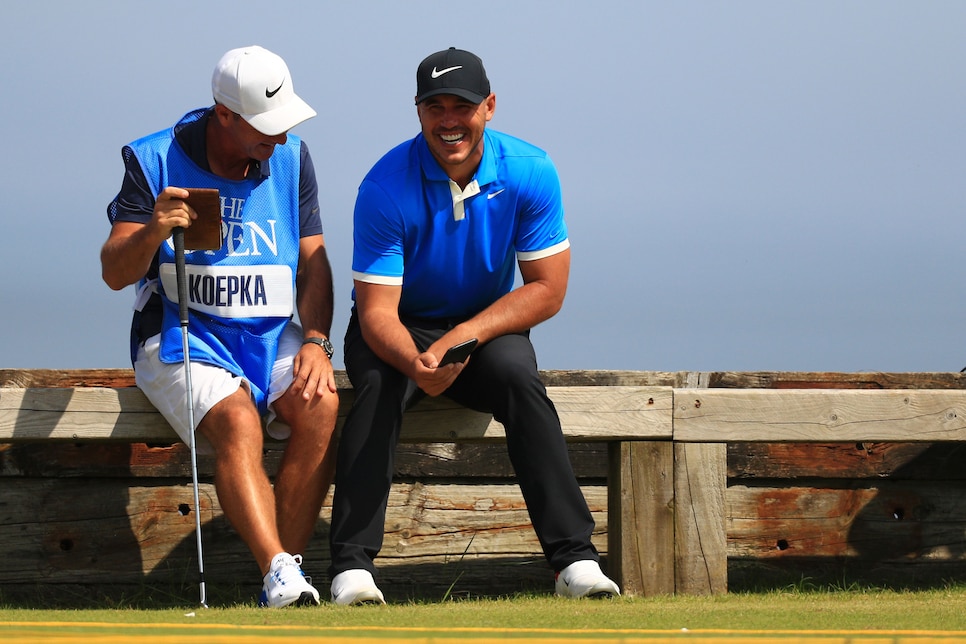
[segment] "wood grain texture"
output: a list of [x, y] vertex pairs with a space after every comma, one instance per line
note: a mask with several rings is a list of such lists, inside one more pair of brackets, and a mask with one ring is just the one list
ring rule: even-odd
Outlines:
[[608, 545], [610, 572], [626, 596], [674, 595], [675, 591], [675, 572], [672, 564], [675, 552], [675, 514], [673, 445], [668, 442], [629, 441], [610, 444], [610, 474], [608, 478]]
[[675, 555], [676, 593], [701, 595], [726, 593], [728, 588], [727, 571], [726, 494], [726, 445], [713, 443], [674, 443]]
[[[133, 387], [113, 388], [91, 387], [56, 388], [22, 388], [0, 387], [0, 441], [30, 441], [35, 440], [147, 442], [173, 441], [177, 437], [139, 389]], [[655, 438], [670, 439], [671, 429], [672, 389], [668, 387], [609, 386], [605, 387], [549, 387], [548, 394], [557, 408], [565, 436], [570, 440], [602, 440]], [[493, 420], [490, 415], [472, 411], [444, 398], [431, 398], [421, 402], [406, 414], [401, 441], [417, 442], [505, 440], [505, 433], [501, 424]], [[341, 393], [339, 423], [343, 423], [351, 403], [351, 391]]]
[[677, 389], [675, 393], [674, 440], [688, 442], [731, 442], [742, 441], [797, 442], [872, 441], [913, 442], [958, 441], [966, 440], [966, 390], [861, 390], [845, 389], [827, 390], [807, 389], [785, 390]]
[[[162, 486], [134, 485], [119, 479], [25, 479], [6, 489], [0, 509], [0, 540], [8, 554], [0, 567], [0, 581], [6, 599], [26, 578], [54, 587], [73, 584], [111, 585], [130, 594], [146, 584], [167, 588], [197, 574], [191, 485]], [[511, 594], [533, 586], [552, 593], [554, 575], [545, 562], [517, 485], [511, 484], [454, 486], [398, 483], [392, 486], [387, 511], [385, 543], [376, 564], [390, 594], [403, 597], [415, 584], [428, 593], [441, 596], [455, 579], [460, 594]], [[253, 596], [260, 586], [260, 574], [243, 542], [224, 518], [212, 485], [205, 482], [200, 489], [202, 527], [208, 584], [249, 585]], [[328, 559], [328, 520], [332, 495], [326, 501], [309, 548], [304, 553], [306, 570], [324, 580]], [[606, 487], [584, 486], [583, 491], [597, 524], [592, 540], [604, 557], [607, 552]], [[496, 584], [493, 572], [509, 562], [517, 562], [515, 577], [504, 572]]]

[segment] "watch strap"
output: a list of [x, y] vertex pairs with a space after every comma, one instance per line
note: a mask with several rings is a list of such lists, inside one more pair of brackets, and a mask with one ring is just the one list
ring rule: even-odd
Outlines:
[[309, 337], [302, 340], [302, 345], [309, 344], [315, 344], [321, 347], [326, 354], [331, 359], [334, 354], [334, 348], [328, 338], [322, 337]]

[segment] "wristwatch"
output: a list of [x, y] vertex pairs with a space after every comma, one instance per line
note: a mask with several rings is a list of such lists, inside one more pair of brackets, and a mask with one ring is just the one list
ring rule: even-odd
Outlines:
[[334, 354], [334, 347], [327, 337], [310, 337], [303, 340], [302, 345], [309, 344], [309, 343], [318, 345], [324, 350], [330, 360]]

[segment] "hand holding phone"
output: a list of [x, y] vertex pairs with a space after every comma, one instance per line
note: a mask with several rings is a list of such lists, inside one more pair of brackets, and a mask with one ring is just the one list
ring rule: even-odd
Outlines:
[[478, 339], [473, 338], [456, 345], [448, 349], [439, 363], [437, 367], [442, 367], [446, 365], [459, 362], [460, 363], [464, 362], [469, 356], [475, 348], [478, 343]]

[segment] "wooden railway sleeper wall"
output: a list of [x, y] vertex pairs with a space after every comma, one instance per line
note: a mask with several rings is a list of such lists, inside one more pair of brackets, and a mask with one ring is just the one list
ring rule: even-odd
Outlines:
[[[543, 373], [563, 419], [577, 475], [599, 526], [593, 539], [627, 594], [704, 593], [814, 581], [931, 585], [961, 578], [966, 560], [966, 510], [963, 493], [963, 375], [957, 374], [712, 373], [577, 371]], [[82, 605], [119, 595], [156, 602], [193, 597], [196, 571], [187, 452], [134, 388], [129, 370], [0, 370], [0, 441], [10, 441], [0, 449], [0, 532], [9, 553], [0, 567], [0, 599], [14, 600], [25, 579], [37, 580], [23, 601]], [[378, 561], [381, 583], [392, 599], [510, 594], [522, 591], [551, 592], [550, 573], [540, 553], [501, 442], [501, 427], [487, 417], [439, 403], [408, 417], [387, 519], [386, 545]], [[258, 578], [247, 552], [220, 512], [211, 484], [211, 462], [202, 458], [202, 513], [209, 595], [216, 601], [223, 591], [255, 595], [245, 584]], [[327, 556], [327, 507], [305, 558], [309, 572], [324, 579]], [[272, 473], [279, 453], [268, 445], [265, 465]], [[344, 405], [352, 395], [343, 378]]]

